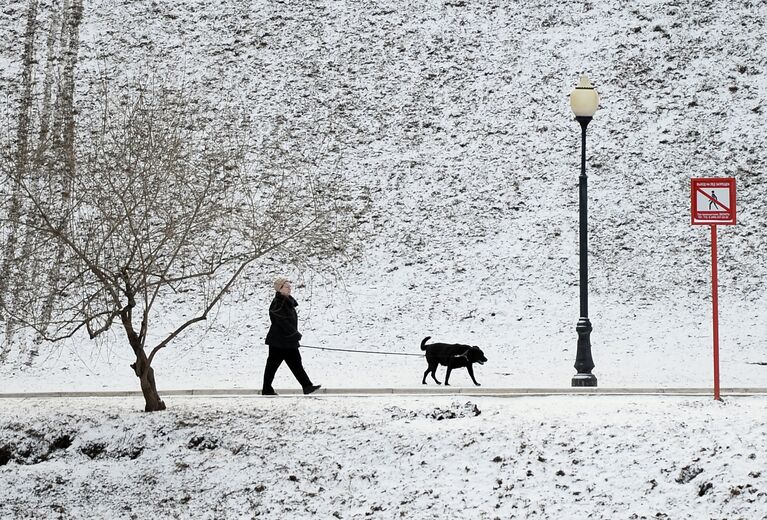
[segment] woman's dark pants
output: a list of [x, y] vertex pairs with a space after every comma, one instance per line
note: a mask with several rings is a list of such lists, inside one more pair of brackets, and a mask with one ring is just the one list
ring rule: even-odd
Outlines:
[[306, 373], [303, 367], [300, 353], [298, 348], [284, 348], [276, 347], [269, 345], [269, 352], [264, 373], [262, 392], [273, 392], [272, 384], [277, 370], [284, 360], [285, 362], [299, 383], [303, 388], [311, 387], [312, 383], [309, 377]]

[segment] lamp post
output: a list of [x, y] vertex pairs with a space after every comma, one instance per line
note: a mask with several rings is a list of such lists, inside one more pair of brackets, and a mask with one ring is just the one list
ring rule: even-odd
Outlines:
[[581, 173], [579, 179], [579, 250], [580, 272], [580, 317], [576, 327], [578, 336], [576, 360], [574, 366], [577, 371], [571, 382], [573, 387], [597, 387], [597, 378], [591, 372], [594, 367], [591, 352], [590, 334], [592, 329], [588, 316], [588, 235], [587, 186], [586, 163], [586, 129], [598, 107], [599, 97], [586, 75], [582, 75], [579, 83], [570, 95], [570, 104], [576, 120], [580, 123], [582, 131], [581, 140]]

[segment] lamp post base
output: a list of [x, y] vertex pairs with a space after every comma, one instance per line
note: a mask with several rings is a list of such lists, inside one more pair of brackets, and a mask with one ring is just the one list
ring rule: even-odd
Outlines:
[[597, 387], [597, 378], [592, 374], [576, 374], [571, 381], [571, 387]]
[[[592, 327], [588, 317], [582, 316], [575, 327], [578, 334], [577, 350], [576, 361], [574, 367], [578, 373], [572, 378], [571, 387], [597, 387], [597, 378], [591, 372], [594, 367], [591, 352], [590, 334], [592, 331]], [[582, 309], [583, 312], [588, 309]]]

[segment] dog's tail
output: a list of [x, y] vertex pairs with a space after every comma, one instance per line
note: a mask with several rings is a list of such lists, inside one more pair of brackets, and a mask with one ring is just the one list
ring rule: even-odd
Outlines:
[[431, 337], [432, 336], [428, 336], [424, 338], [421, 343], [421, 350], [424, 351], [426, 350], [426, 346], [425, 344]]

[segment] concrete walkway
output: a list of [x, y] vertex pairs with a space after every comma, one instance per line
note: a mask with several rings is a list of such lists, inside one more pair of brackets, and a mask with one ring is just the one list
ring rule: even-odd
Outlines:
[[[685, 395], [689, 396], [706, 395], [713, 395], [713, 388], [527, 388], [491, 388], [439, 387], [432, 386], [408, 388], [321, 388], [311, 396], [365, 396], [388, 395], [447, 395], [503, 397], [533, 395], [539, 396], [554, 395]], [[108, 391], [0, 393], [0, 399], [57, 398], [140, 397], [142, 392], [138, 391]], [[260, 396], [260, 389], [189, 389], [185, 390], [159, 390], [160, 396], [203, 396], [207, 397], [220, 396]], [[733, 396], [767, 395], [767, 388], [721, 388], [720, 393], [722, 397]], [[280, 396], [303, 396], [301, 389], [275, 389]], [[265, 396], [265, 398], [274, 398], [274, 396]]]

